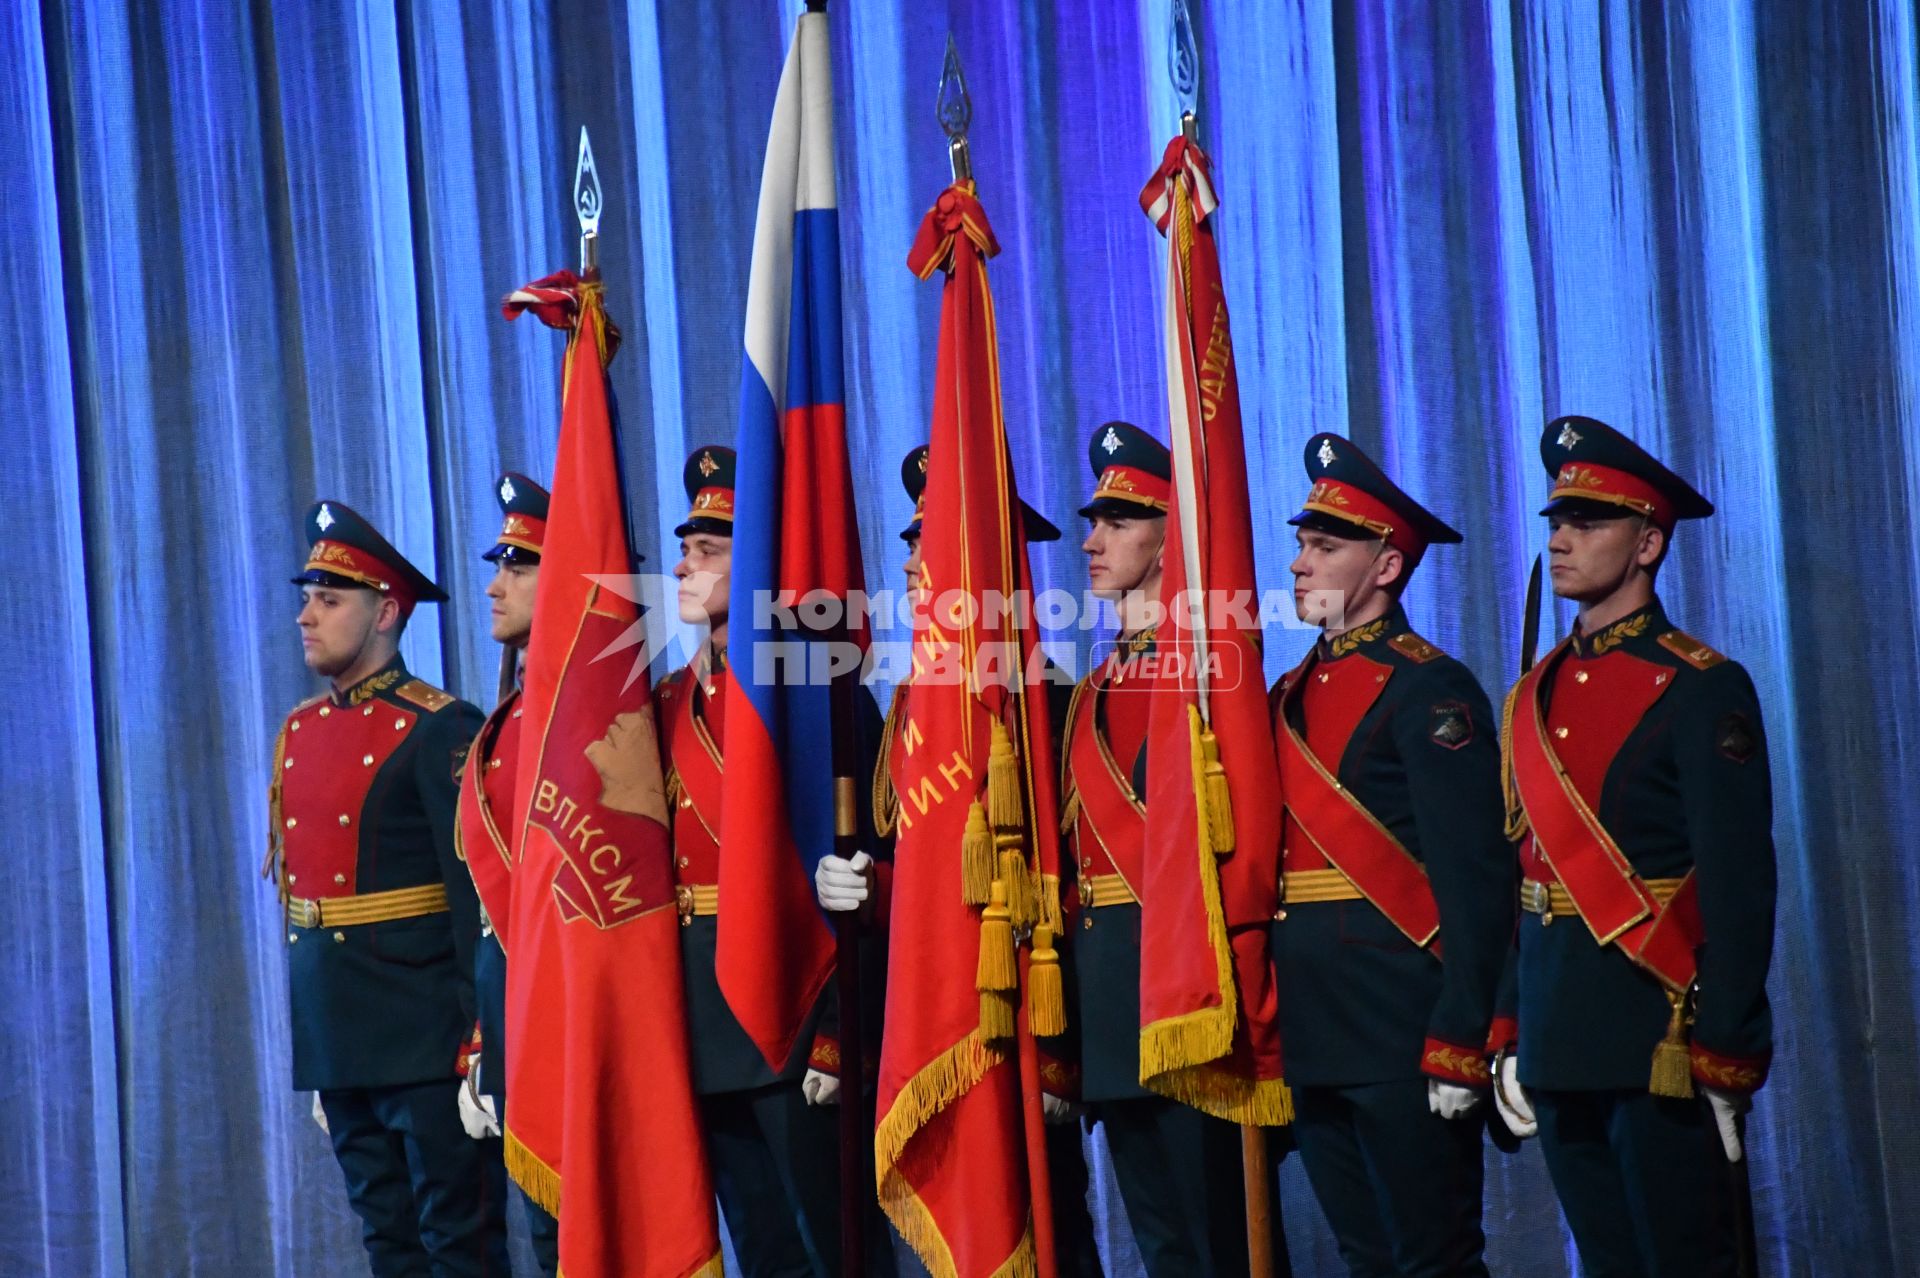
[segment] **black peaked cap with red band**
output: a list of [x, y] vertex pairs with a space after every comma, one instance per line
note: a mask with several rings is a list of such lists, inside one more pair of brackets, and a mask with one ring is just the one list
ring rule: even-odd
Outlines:
[[1549, 422], [1541, 437], [1540, 454], [1551, 483], [1548, 503], [1540, 514], [1579, 514], [1590, 518], [1641, 515], [1670, 534], [1677, 520], [1713, 516], [1713, 504], [1639, 445], [1618, 430], [1595, 418], [1565, 415]]
[[[924, 510], [924, 493], [927, 481], [927, 468], [930, 446], [922, 443], [908, 452], [902, 460], [901, 479], [908, 496], [915, 502], [912, 520], [899, 534], [902, 540], [911, 540], [921, 535]], [[1061, 531], [1023, 500], [1020, 504], [1027, 543], [1051, 542], [1060, 539]]]
[[368, 521], [339, 501], [323, 500], [311, 507], [304, 519], [310, 554], [302, 572], [291, 580], [296, 584], [368, 588], [397, 599], [407, 613], [419, 602], [444, 603], [448, 597], [440, 587], [408, 561]]
[[515, 472], [505, 472], [496, 481], [495, 494], [503, 513], [503, 522], [497, 543], [481, 556], [485, 561], [524, 565], [536, 565], [540, 562], [550, 501], [549, 491], [525, 475]]
[[1304, 452], [1304, 468], [1313, 485], [1302, 510], [1286, 522], [1292, 525], [1321, 530], [1344, 536], [1382, 539], [1417, 564], [1430, 544], [1460, 544], [1462, 536], [1403, 490], [1350, 439], [1322, 432], [1309, 439]]
[[1171, 493], [1171, 457], [1168, 447], [1136, 426], [1124, 421], [1109, 421], [1096, 430], [1089, 441], [1088, 457], [1097, 484], [1090, 501], [1077, 512], [1083, 517], [1136, 518], [1164, 517], [1168, 511]]
[[717, 445], [704, 445], [693, 449], [683, 469], [683, 483], [691, 507], [686, 519], [674, 529], [674, 537], [683, 538], [698, 533], [732, 537], [733, 532], [736, 456], [734, 449]]

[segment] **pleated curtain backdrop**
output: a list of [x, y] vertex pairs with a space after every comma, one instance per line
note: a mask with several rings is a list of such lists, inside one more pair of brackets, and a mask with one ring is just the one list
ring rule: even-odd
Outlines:
[[[558, 338], [497, 317], [501, 294], [574, 258], [568, 191], [579, 128], [590, 128], [607, 190], [602, 260], [625, 345], [614, 367], [633, 516], [664, 568], [687, 447], [732, 439], [752, 211], [780, 56], [799, 5], [778, 0], [14, 0], [0, 8], [0, 250], [12, 311], [0, 334], [0, 395], [15, 423], [0, 487], [6, 855], [0, 863], [1, 1274], [296, 1275], [365, 1271], [337, 1171], [289, 1081], [281, 927], [260, 866], [272, 730], [312, 690], [292, 629], [300, 514], [317, 494], [346, 500], [451, 589], [455, 602], [417, 618], [404, 648], [416, 670], [484, 703], [496, 669], [482, 600], [497, 470], [547, 471], [557, 422]], [[1499, 691], [1516, 670], [1522, 575], [1543, 539], [1537, 433], [1548, 415], [1582, 411], [1621, 425], [1699, 483], [1721, 514], [1680, 534], [1661, 589], [1678, 623], [1750, 665], [1773, 740], [1781, 879], [1774, 1074], [1749, 1129], [1763, 1271], [1776, 1275], [1909, 1272], [1920, 1199], [1920, 893], [1916, 607], [1920, 602], [1920, 56], [1910, 0], [1199, 0], [1203, 139], [1214, 156], [1266, 586], [1284, 586], [1306, 437], [1348, 431], [1469, 538], [1430, 557], [1407, 600], [1416, 624]], [[899, 456], [926, 431], [938, 294], [903, 265], [913, 228], [948, 176], [933, 104], [944, 39], [956, 34], [972, 93], [974, 169], [1005, 252], [993, 263], [1008, 423], [1024, 495], [1064, 526], [1087, 486], [1085, 437], [1110, 416], [1164, 430], [1155, 233], [1134, 202], [1176, 120], [1165, 73], [1167, 0], [839, 0], [833, 5], [850, 424], [871, 585], [898, 581]], [[1501, 1273], [1571, 1274], [1574, 1262], [1536, 1151], [1488, 1158], [1489, 1259]], [[1298, 1274], [1337, 1273], [1337, 1258], [1295, 1164], [1283, 1202]], [[1084, 585], [1072, 535], [1039, 561], [1041, 587]], [[1308, 637], [1269, 630], [1269, 677], [1296, 660]], [[1110, 1209], [1104, 1223], [1121, 1273], [1128, 1252]], [[1084, 656], [1086, 631], [1060, 636], [1059, 656]]]

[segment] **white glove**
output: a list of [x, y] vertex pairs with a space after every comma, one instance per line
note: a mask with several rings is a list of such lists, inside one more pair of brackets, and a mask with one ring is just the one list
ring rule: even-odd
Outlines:
[[1074, 1103], [1042, 1091], [1041, 1104], [1044, 1124], [1057, 1125], [1073, 1121], [1077, 1116], [1078, 1107]]
[[1476, 1108], [1482, 1096], [1478, 1089], [1453, 1082], [1432, 1078], [1428, 1078], [1427, 1085], [1430, 1112], [1448, 1120], [1464, 1117]]
[[1744, 1156], [1738, 1120], [1751, 1106], [1751, 1098], [1744, 1094], [1728, 1092], [1703, 1086], [1699, 1088], [1706, 1098], [1717, 1126], [1722, 1144], [1729, 1162], [1740, 1162]]
[[502, 1135], [494, 1100], [478, 1092], [476, 1079], [470, 1078], [460, 1084], [458, 1102], [460, 1119], [467, 1135], [475, 1140]]
[[1534, 1109], [1517, 1077], [1517, 1059], [1512, 1051], [1503, 1051], [1496, 1056], [1493, 1069], [1494, 1081], [1493, 1095], [1497, 1111], [1508, 1128], [1515, 1136], [1523, 1139], [1534, 1136], [1539, 1128]]
[[868, 871], [873, 862], [868, 854], [863, 851], [848, 859], [832, 855], [825, 856], [818, 862], [815, 875], [816, 894], [822, 908], [830, 912], [849, 912], [857, 910], [869, 897]]
[[802, 1082], [802, 1090], [804, 1098], [809, 1105], [832, 1105], [837, 1103], [841, 1085], [837, 1077], [809, 1068]]
[[312, 1117], [324, 1134], [330, 1135], [330, 1129], [320, 1094], [317, 1090], [313, 1093], [312, 1110]]

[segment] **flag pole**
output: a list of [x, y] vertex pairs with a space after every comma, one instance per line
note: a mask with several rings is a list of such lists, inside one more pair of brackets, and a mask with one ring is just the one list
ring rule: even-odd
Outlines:
[[[1291, 1273], [1283, 1236], [1276, 1231], [1272, 1207], [1275, 1188], [1271, 1181], [1265, 1129], [1252, 1122], [1240, 1125], [1243, 1192], [1245, 1206], [1248, 1273], [1258, 1278]], [[1197, 112], [1200, 63], [1192, 17], [1186, 0], [1173, 0], [1169, 14], [1168, 73], [1180, 109], [1181, 136], [1190, 144], [1198, 144]], [[1207, 694], [1205, 613], [1193, 613], [1209, 606], [1203, 602], [1196, 607], [1189, 603], [1189, 618], [1196, 645], [1195, 672], [1199, 713], [1203, 723], [1211, 723], [1211, 708]], [[1186, 584], [1190, 599], [1205, 600], [1198, 546], [1183, 532], [1181, 549], [1190, 559]], [[1184, 459], [1190, 474], [1204, 459], [1195, 455], [1193, 434], [1199, 427], [1198, 421], [1189, 421], [1187, 439], [1172, 441], [1177, 466]], [[1190, 298], [1170, 299], [1170, 309], [1178, 305], [1183, 323], [1191, 324]], [[1179, 261], [1174, 228], [1168, 227], [1168, 252]], [[1177, 282], [1184, 294], [1191, 283], [1170, 271], [1169, 288]], [[1279, 1243], [1279, 1265], [1276, 1269], [1276, 1239]]]
[[[847, 1278], [859, 1278], [866, 1270], [865, 1204], [873, 1200], [872, 1120], [865, 1109], [864, 1046], [859, 942], [863, 911], [833, 914], [835, 941], [835, 982], [840, 1050], [838, 1132], [840, 1179], [840, 1272]], [[829, 699], [833, 769], [834, 856], [852, 860], [860, 852], [856, 778], [860, 761], [855, 707], [860, 670], [857, 665], [830, 676]], [[844, 615], [828, 635], [835, 646], [854, 643], [852, 618]], [[828, 0], [805, 0], [806, 13], [826, 14]]]
[[[1055, 1278], [1057, 1267], [1038, 1052], [1028, 1013], [1031, 944], [1017, 947], [1017, 975], [1019, 1003], [1014, 1019], [1017, 1069], [1036, 1273], [1041, 1278]], [[968, 138], [972, 107], [954, 37], [949, 32], [936, 99], [936, 114], [947, 141], [952, 180], [956, 184], [974, 182]], [[1017, 678], [1012, 685], [1014, 697], [1024, 696], [1024, 687]]]

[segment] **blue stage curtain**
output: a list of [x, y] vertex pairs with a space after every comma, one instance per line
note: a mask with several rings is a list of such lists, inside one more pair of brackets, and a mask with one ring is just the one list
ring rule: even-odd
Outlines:
[[[762, 148], [793, 3], [542, 0], [25, 0], [0, 7], [0, 245], [14, 316], [0, 331], [0, 392], [19, 422], [0, 509], [13, 586], [0, 597], [10, 853], [0, 865], [0, 1203], [0, 1274], [350, 1274], [364, 1267], [336, 1168], [288, 1080], [281, 928], [260, 868], [271, 736], [284, 709], [313, 691], [292, 635], [300, 515], [321, 494], [361, 509], [455, 596], [418, 614], [404, 645], [416, 671], [485, 703], [496, 678], [481, 596], [500, 468], [546, 474], [557, 428], [558, 335], [497, 316], [504, 291], [576, 259], [569, 191], [579, 127], [590, 127], [607, 196], [601, 255], [624, 345], [614, 368], [634, 524], [654, 567], [670, 566], [687, 448], [732, 439], [750, 234]], [[1516, 668], [1523, 573], [1543, 541], [1537, 435], [1547, 416], [1582, 411], [1621, 425], [1697, 480], [1721, 514], [1681, 531], [1661, 589], [1677, 622], [1750, 666], [1773, 743], [1782, 896], [1774, 983], [1779, 1055], [1749, 1130], [1762, 1268], [1769, 1274], [1898, 1273], [1920, 1210], [1920, 790], [1920, 532], [1920, 50], [1909, 0], [1199, 0], [1203, 140], [1214, 156], [1266, 586], [1285, 585], [1303, 442], [1317, 429], [1352, 433], [1469, 539], [1433, 553], [1408, 596], [1415, 622], [1500, 690]], [[948, 175], [933, 103], [945, 37], [956, 34], [974, 100], [973, 166], [1004, 251], [993, 265], [1008, 427], [1023, 494], [1069, 532], [1036, 562], [1041, 587], [1081, 588], [1074, 508], [1087, 488], [1086, 437], [1113, 416], [1163, 430], [1159, 239], [1135, 202], [1176, 122], [1165, 73], [1167, 0], [845, 0], [833, 6], [850, 425], [870, 586], [898, 587], [899, 457], [925, 434], [939, 291], [904, 268], [909, 238]], [[1487, 1226], [1497, 1270], [1574, 1272], [1538, 1153], [1489, 1157]], [[1295, 1165], [1282, 1183], [1296, 1273], [1337, 1272], [1331, 1242]], [[1102, 1228], [1117, 1273], [1134, 1263], [1111, 1188], [1100, 1189]], [[1269, 677], [1298, 658], [1305, 634], [1269, 630]], [[1097, 629], [1055, 636], [1056, 656], [1082, 662]]]

